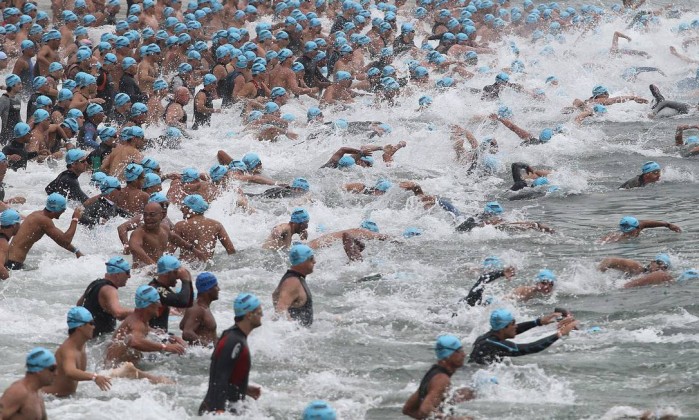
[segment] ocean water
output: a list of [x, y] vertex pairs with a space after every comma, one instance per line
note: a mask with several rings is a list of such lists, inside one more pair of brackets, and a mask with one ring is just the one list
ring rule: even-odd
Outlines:
[[[378, 107], [367, 97], [348, 107], [323, 110], [327, 119], [378, 120], [391, 124], [393, 133], [371, 140], [340, 131], [303, 141], [310, 129], [299, 123], [293, 128], [301, 138], [262, 144], [241, 130], [238, 110], [214, 116], [212, 127], [201, 130], [179, 150], [148, 151], [167, 173], [193, 166], [204, 172], [215, 163], [216, 150], [223, 149], [238, 157], [251, 150], [260, 154], [266, 174], [286, 183], [299, 175], [309, 179], [314, 202], [305, 204], [311, 216], [310, 240], [325, 232], [356, 227], [368, 216], [386, 233], [401, 238], [399, 243], [368, 243], [364, 262], [349, 264], [339, 244], [318, 252], [316, 270], [308, 279], [314, 298], [317, 320], [309, 330], [285, 321], [272, 321], [271, 294], [286, 269], [286, 256], [259, 250], [271, 227], [286, 221], [295, 201], [251, 200], [257, 211], [250, 215], [235, 209], [232, 193], [213, 202], [207, 215], [225, 224], [239, 253], [229, 257], [219, 248], [211, 267], [221, 283], [221, 298], [212, 305], [220, 331], [233, 324], [232, 299], [242, 290], [258, 294], [265, 310], [263, 325], [248, 337], [253, 359], [251, 381], [263, 387], [261, 399], [248, 402], [247, 419], [297, 419], [308, 401], [326, 398], [344, 419], [401, 419], [401, 407], [434, 360], [433, 344], [437, 335], [447, 332], [461, 337], [467, 353], [476, 337], [488, 330], [488, 315], [494, 307], [509, 307], [519, 320], [528, 320], [562, 306], [573, 311], [582, 328], [541, 353], [486, 368], [467, 365], [453, 376], [454, 385], [478, 385], [478, 399], [452, 407], [456, 413], [482, 418], [608, 419], [639, 415], [644, 410], [698, 418], [697, 385], [699, 377], [697, 282], [625, 291], [622, 277], [597, 272], [594, 267], [604, 256], [621, 256], [646, 262], [662, 251], [671, 255], [674, 274], [698, 265], [696, 216], [697, 160], [682, 158], [674, 146], [674, 126], [695, 123], [695, 115], [657, 120], [648, 119], [649, 106], [632, 103], [610, 106], [606, 116], [592, 118], [578, 128], [561, 110], [576, 98], [588, 98], [593, 85], [605, 84], [613, 96], [635, 94], [650, 99], [648, 84], [657, 83], [666, 97], [696, 103], [696, 94], [675, 89], [676, 81], [693, 75], [696, 68], [669, 55], [669, 45], [679, 46], [683, 38], [672, 29], [698, 16], [690, 11], [679, 20], [663, 19], [647, 33], [623, 29], [633, 39], [627, 47], [648, 51], [652, 58], [608, 57], [613, 32], [626, 27], [624, 20], [612, 19], [576, 41], [578, 33], [565, 34], [566, 43], [552, 42], [553, 56], [539, 54], [546, 44], [512, 37], [500, 42], [496, 55], [482, 55], [480, 65], [505, 68], [514, 58], [508, 43], [515, 42], [527, 69], [511, 79], [531, 89], [542, 87], [549, 74], [561, 80], [559, 90], [547, 90], [548, 101], [534, 104], [526, 95], [505, 92], [499, 102], [483, 103], [467, 90], [492, 83], [496, 70], [459, 82], [456, 88], [442, 93], [429, 89], [405, 94], [394, 108]], [[80, 227], [74, 241], [87, 256], [79, 260], [44, 238], [29, 253], [26, 270], [13, 273], [10, 280], [0, 283], [0, 390], [22, 375], [26, 351], [38, 344], [54, 349], [66, 338], [65, 314], [90, 282], [103, 274], [104, 261], [122, 251], [115, 230], [119, 220], [90, 231]], [[81, 384], [73, 399], [46, 399], [49, 418], [129, 419], [193, 418], [207, 389], [210, 349], [194, 347], [184, 356], [159, 355], [144, 362], [147, 370], [176, 378], [177, 385], [151, 385], [144, 381], [114, 379], [112, 390], [103, 394], [93, 383]], [[411, 194], [394, 187], [383, 197], [357, 197], [339, 191], [344, 182], [372, 183], [381, 178], [418, 181], [428, 193], [447, 197], [467, 215], [478, 213], [486, 201], [500, 199], [510, 220], [538, 220], [556, 229], [555, 235], [531, 232], [507, 233], [484, 227], [464, 235], [454, 232], [454, 218], [438, 208], [426, 212]], [[494, 176], [467, 175], [465, 167], [455, 161], [447, 128], [453, 122], [471, 129], [479, 139], [489, 135], [498, 138], [500, 169]], [[343, 171], [318, 169], [339, 146], [394, 143], [402, 140], [409, 145], [396, 154], [393, 166]], [[509, 164], [519, 161], [556, 170], [549, 178], [562, 192], [536, 201], [507, 202], [505, 192], [510, 185]], [[495, 254], [519, 271], [513, 283], [497, 282], [487, 292], [497, 297], [493, 307], [467, 308], [456, 305], [474, 283], [483, 257]], [[26, 172], [8, 173], [6, 195], [26, 195], [27, 204], [16, 207], [25, 215], [44, 205], [44, 187], [62, 169], [60, 163], [53, 166], [31, 164]], [[486, 119], [502, 105], [512, 108], [515, 122], [534, 132], [563, 123], [565, 130], [545, 145], [522, 148], [516, 135]], [[618, 220], [625, 215], [668, 221], [682, 226], [683, 234], [655, 228], [626, 243], [600, 245], [597, 239], [617, 229]], [[503, 299], [513, 287], [531, 283], [539, 268], [550, 268], [559, 278], [551, 297], [522, 304]], [[657, 160], [664, 168], [661, 182], [642, 189], [619, 191], [617, 186], [637, 174], [646, 160]], [[133, 291], [150, 278], [137, 270], [120, 294], [122, 304], [133, 306]], [[620, 76], [630, 66], [658, 66], [667, 76], [647, 72], [631, 83]], [[282, 108], [301, 121], [314, 101], [303, 98]], [[88, 369], [99, 369], [106, 343], [90, 345]], [[429, 93], [435, 101], [430, 109], [417, 113], [417, 98]], [[517, 340], [528, 342], [551, 333], [553, 327], [542, 327]], [[424, 235], [406, 240], [399, 236], [408, 225], [422, 228]], [[359, 283], [360, 277], [381, 272], [382, 280]], [[69, 225], [69, 212], [56, 223], [63, 230]], [[406, 74], [404, 58], [395, 60], [399, 73]], [[168, 215], [175, 221], [182, 217], [173, 205]], [[179, 317], [171, 317], [171, 331], [178, 332]], [[147, 135], [157, 136], [163, 128], [148, 128]], [[259, 187], [244, 186], [245, 191], [261, 191]], [[696, 46], [685, 53], [696, 57]], [[596, 325], [601, 332], [585, 332]], [[203, 267], [191, 267], [195, 276]], [[499, 384], [487, 383], [495, 375]]]

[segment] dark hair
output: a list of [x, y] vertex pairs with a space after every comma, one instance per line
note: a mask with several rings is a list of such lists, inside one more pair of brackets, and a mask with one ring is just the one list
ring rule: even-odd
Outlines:
[[243, 316], [235, 316], [234, 319], [235, 322], [239, 322], [242, 321], [245, 317], [245, 315], [241, 315]]

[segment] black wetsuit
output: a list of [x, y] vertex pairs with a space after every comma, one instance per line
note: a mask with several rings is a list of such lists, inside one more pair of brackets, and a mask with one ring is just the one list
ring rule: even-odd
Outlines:
[[112, 76], [107, 72], [103, 70], [100, 70], [97, 79], [97, 97], [102, 99], [105, 101], [102, 105], [105, 115], [111, 115], [113, 107], [114, 89], [114, 84]]
[[114, 203], [104, 197], [100, 197], [96, 202], [86, 207], [79, 220], [80, 224], [90, 227], [94, 227], [95, 225], [100, 224], [109, 219], [119, 216], [126, 218], [132, 217], [133, 215], [127, 211], [119, 207]]
[[313, 313], [312, 296], [305, 280], [305, 276], [295, 271], [289, 269], [284, 275], [280, 281], [277, 289], [279, 289], [286, 280], [291, 277], [296, 277], [299, 279], [307, 298], [305, 304], [298, 308], [288, 308], [288, 312], [291, 319], [299, 322], [303, 326], [310, 327], [313, 322]]
[[338, 31], [342, 31], [344, 26], [346, 22], [350, 22], [353, 20], [348, 19], [342, 15], [338, 15], [329, 32], [331, 34], [333, 34]]
[[522, 172], [531, 172], [531, 167], [527, 164], [519, 162], [514, 162], [511, 166], [513, 181], [514, 183], [510, 190], [514, 191], [518, 191], [529, 186], [522, 176]]
[[324, 76], [322, 74], [317, 66], [313, 61], [314, 60], [306, 55], [304, 55], [295, 61], [299, 62], [303, 65], [305, 70], [304, 75], [304, 81], [308, 87], [320, 87], [321, 84], [330, 84], [329, 80]]
[[[251, 366], [251, 359], [249, 349], [247, 345], [247, 337], [237, 326], [233, 326], [222, 333], [212, 354], [210, 368], [209, 386], [205, 397], [199, 409], [199, 414], [220, 410], [225, 410], [227, 403], [245, 399], [247, 393], [249, 374]], [[229, 408], [229, 412], [236, 414], [234, 408]]]
[[93, 171], [98, 171], [101, 166], [102, 162], [113, 150], [113, 146], [108, 146], [105, 142], [101, 142], [99, 146], [91, 152], [88, 156], [88, 160], [91, 164]]
[[162, 305], [160, 310], [160, 314], [149, 322], [150, 327], [157, 328], [167, 331], [170, 307], [183, 308], [188, 308], [192, 306], [193, 302], [193, 296], [192, 281], [182, 281], [182, 286], [180, 292], [176, 293], [171, 289], [158, 283], [156, 279], [154, 279], [148, 284], [157, 290], [160, 296], [160, 301]]
[[[556, 333], [531, 343], [523, 344], [517, 344], [508, 340], [499, 340], [496, 336], [496, 332], [491, 330], [477, 338], [473, 345], [473, 349], [469, 357], [469, 363], [488, 364], [500, 362], [505, 357], [516, 357], [539, 352], [547, 348], [559, 339]], [[523, 333], [533, 328], [541, 325], [539, 320], [525, 322], [517, 324], [517, 334]]]
[[113, 283], [105, 279], [97, 279], [88, 285], [84, 294], [83, 304], [82, 306], [89, 310], [94, 319], [95, 326], [94, 337], [104, 334], [111, 333], [116, 329], [116, 319], [109, 313], [104, 310], [99, 303], [99, 295], [101, 288], [107, 286], [116, 288]]
[[470, 306], [474, 306], [482, 304], [482, 296], [485, 289], [485, 285], [490, 283], [494, 281], [499, 278], [504, 276], [504, 270], [499, 270], [485, 273], [480, 276], [474, 286], [470, 290], [467, 296], [459, 300], [459, 303], [464, 302]]
[[428, 394], [429, 386], [433, 378], [438, 374], [445, 374], [450, 377], [453, 375], [445, 368], [439, 365], [435, 364], [429, 369], [423, 377], [420, 383], [418, 390], [418, 396], [419, 406], [420, 406]]
[[294, 191], [291, 187], [286, 187], [278, 186], [276, 187], [270, 188], [261, 193], [245, 193], [246, 196], [254, 197], [269, 198], [269, 199], [284, 198], [303, 195], [306, 192], [298, 192]]
[[398, 55], [402, 53], [410, 50], [410, 49], [415, 47], [415, 44], [412, 42], [408, 43], [403, 40], [403, 36], [399, 36], [394, 40], [393, 45], [393, 49], [394, 55]]
[[38, 152], [32, 152], [30, 153], [26, 151], [25, 145], [14, 140], [13, 140], [3, 148], [2, 151], [6, 156], [13, 155], [17, 155], [21, 157], [21, 159], [16, 161], [8, 160], [8, 167], [15, 171], [19, 169], [26, 169], [28, 160], [34, 158], [38, 156]]
[[37, 99], [41, 94], [36, 92], [34, 92], [29, 98], [26, 105], [26, 114], [27, 118], [31, 117], [37, 108], [35, 104], [35, 103]]
[[222, 66], [226, 72], [226, 76], [217, 81], [217, 86], [216, 88], [218, 97], [222, 99], [222, 108], [230, 108], [233, 104], [232, 96], [234, 83], [234, 78], [232, 79], [229, 78], [230, 73], [225, 65], [221, 64], [216, 64], [212, 69], [213, 74], [213, 69], [218, 66]]
[[148, 98], [141, 90], [132, 75], [124, 73], [120, 80], [119, 87], [119, 93], [126, 93], [130, 98], [132, 103], [140, 102], [145, 104], [147, 102]]
[[21, 115], [21, 100], [18, 94], [11, 98], [7, 93], [3, 93], [0, 97], [0, 118], [2, 118], [2, 129], [0, 132], [0, 144], [4, 145], [10, 142], [14, 137], [14, 127], [17, 123], [22, 122]]
[[643, 181], [643, 176], [639, 175], [627, 181], [618, 188], [621, 189], [629, 189], [646, 186], [645, 185], [647, 184]]
[[70, 200], [78, 201], [82, 203], [89, 198], [82, 190], [78, 181], [78, 175], [77, 175], [68, 169], [64, 171], [55, 179], [45, 187], [46, 194], [58, 193]]
[[[209, 126], [211, 121], [211, 112], [202, 112], [197, 109], [196, 100], [195, 98], [194, 109], [194, 123], [192, 127], [193, 130], [197, 130], [200, 126]], [[213, 96], [211, 92], [210, 92], [203, 89], [199, 92], [203, 92], [205, 96], [205, 100], [204, 107], [209, 109], [213, 108]]]

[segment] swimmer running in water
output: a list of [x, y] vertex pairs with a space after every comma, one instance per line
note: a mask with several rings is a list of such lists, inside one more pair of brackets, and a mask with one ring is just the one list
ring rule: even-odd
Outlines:
[[209, 306], [218, 299], [220, 290], [218, 281], [215, 275], [209, 272], [202, 272], [196, 277], [197, 298], [193, 306], [187, 309], [179, 325], [182, 332], [182, 338], [190, 344], [197, 344], [207, 346], [215, 342], [217, 337], [216, 332], [217, 324]]
[[41, 347], [35, 347], [26, 356], [26, 372], [23, 378], [11, 384], [4, 392], [0, 398], [0, 419], [20, 419], [43, 420], [48, 418], [46, 412], [44, 401], [40, 392], [41, 388], [51, 385], [55, 381], [57, 366], [56, 359], [50, 351]]

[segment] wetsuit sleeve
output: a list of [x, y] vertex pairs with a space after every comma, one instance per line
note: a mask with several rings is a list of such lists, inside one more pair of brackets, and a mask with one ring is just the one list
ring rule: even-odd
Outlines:
[[[2, 120], [2, 126], [5, 127], [7, 126], [8, 118], [9, 118], [10, 102], [7, 98], [3, 96], [3, 97], [0, 98], [0, 117]], [[8, 127], [8, 129], [12, 129], [15, 127]]]
[[514, 183], [510, 190], [516, 191], [526, 187], [527, 185], [526, 181], [522, 178], [522, 171], [526, 171], [529, 165], [519, 162], [514, 162], [511, 166], [513, 181]]
[[115, 210], [117, 215], [125, 218], [129, 218], [133, 217], [133, 214], [119, 207], [116, 207]]
[[95, 149], [99, 147], [99, 143], [95, 142], [96, 128], [94, 125], [90, 124], [84, 126], [84, 132], [83, 141], [85, 145], [91, 147]]
[[485, 284], [488, 284], [501, 277], [504, 276], [504, 270], [494, 272], [486, 273], [480, 276], [476, 283], [471, 289], [466, 297], [461, 299], [458, 303], [464, 302], [470, 306], [474, 306], [482, 302], [482, 296], [484, 289]]
[[224, 410], [229, 396], [235, 392], [236, 385], [230, 383], [230, 379], [237, 364], [243, 352], [245, 344], [234, 334], [229, 333], [225, 335], [225, 340], [221, 340], [217, 346], [212, 357], [216, 359], [216, 369], [211, 371], [211, 380], [209, 392], [206, 403], [208, 411]]
[[521, 334], [533, 328], [541, 325], [538, 320], [519, 323], [517, 325], [517, 334]]
[[168, 291], [164, 290], [161, 294], [161, 304], [172, 307], [183, 308], [192, 307], [193, 297], [192, 282], [186, 281], [182, 283], [181, 290], [177, 293], [172, 293]]
[[525, 344], [516, 344], [512, 342], [508, 341], [504, 342], [509, 346], [509, 345], [513, 346], [513, 350], [509, 352], [508, 356], [515, 357], [521, 356], [529, 354], [537, 353], [544, 350], [553, 344], [559, 338], [557, 334], [553, 334], [543, 338], [534, 342]]

